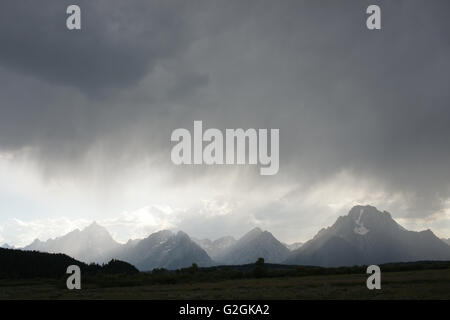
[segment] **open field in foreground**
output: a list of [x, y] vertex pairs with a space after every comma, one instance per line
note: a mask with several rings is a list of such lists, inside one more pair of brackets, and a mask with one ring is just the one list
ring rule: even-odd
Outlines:
[[81, 290], [70, 291], [61, 286], [61, 281], [41, 279], [19, 280], [0, 280], [0, 299], [284, 299], [428, 299], [450, 299], [450, 269], [423, 270], [382, 273], [382, 289], [369, 291], [366, 286], [367, 274], [322, 275], [295, 277], [287, 277], [251, 279], [224, 280], [213, 282], [183, 283], [177, 284], [163, 284], [111, 287], [104, 288], [93, 285], [86, 285]]

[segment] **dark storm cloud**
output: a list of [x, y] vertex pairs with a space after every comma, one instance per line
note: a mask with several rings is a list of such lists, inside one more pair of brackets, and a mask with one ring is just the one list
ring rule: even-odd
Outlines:
[[[43, 2], [3, 1], [0, 5], [1, 76], [0, 147], [46, 146], [46, 155], [60, 155], [62, 151], [81, 153], [96, 139], [111, 140], [111, 153], [119, 154], [132, 143], [138, 149], [167, 155], [170, 131], [181, 126], [191, 128], [193, 119], [206, 120], [207, 126], [221, 128], [246, 127], [280, 127], [281, 140], [280, 175], [264, 183], [281, 182], [286, 178], [312, 184], [345, 169], [382, 183], [388, 191], [410, 193], [410, 214], [426, 215], [440, 208], [443, 200], [449, 197], [450, 129], [449, 85], [450, 81], [450, 21], [447, 17], [450, 7], [448, 1], [285, 1], [99, 1], [79, 2], [83, 12], [82, 32], [65, 31], [64, 12], [68, 2]], [[365, 26], [365, 8], [375, 2], [382, 7], [382, 31], [369, 31]], [[198, 169], [176, 168], [177, 178], [199, 173]]]
[[[45, 163], [56, 164], [51, 160], [78, 160], [91, 144], [104, 137], [111, 137], [114, 144], [121, 143], [122, 133], [133, 127], [143, 114], [150, 111], [163, 112], [166, 106], [163, 100], [179, 99], [208, 82], [208, 77], [176, 62], [199, 33], [194, 31], [195, 13], [197, 6], [194, 2], [187, 5], [178, 1], [77, 1], [81, 9], [82, 31], [70, 31], [66, 29], [66, 8], [72, 1], [43, 1], [38, 2], [22, 1], [1, 1], [0, 6], [0, 81], [1, 85], [0, 132], [0, 144], [2, 148], [15, 150], [24, 147], [35, 147]], [[119, 98], [121, 91], [137, 86], [144, 77], [148, 78], [150, 87], [142, 90], [145, 94]]]
[[56, 84], [71, 85], [87, 91], [94, 91], [99, 88], [128, 86], [136, 83], [157, 64], [158, 60], [172, 57], [185, 48], [191, 37], [190, 30], [189, 9], [182, 2], [166, 1], [76, 1], [82, 10], [82, 31], [70, 31], [65, 28], [66, 8], [74, 1], [53, 1], [43, 0], [38, 2], [24, 1], [2, 1], [0, 5], [0, 39], [2, 46], [0, 53], [0, 60], [3, 65], [21, 72], [35, 75]]

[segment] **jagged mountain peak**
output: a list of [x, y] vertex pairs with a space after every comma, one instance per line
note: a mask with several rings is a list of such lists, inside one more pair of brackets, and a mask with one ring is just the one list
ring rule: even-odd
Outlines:
[[108, 259], [110, 252], [114, 251], [120, 246], [111, 236], [107, 229], [95, 222], [82, 230], [76, 229], [62, 236], [43, 242], [37, 239], [23, 249], [28, 250], [33, 250], [52, 253], [65, 253], [72, 257], [87, 263], [93, 262], [104, 263]]
[[190, 241], [190, 238], [188, 234], [180, 230], [180, 231], [177, 232], [176, 237], [180, 239], [189, 239]]
[[168, 230], [164, 229], [166, 230], [161, 230], [153, 233], [149, 235], [146, 239], [151, 239], [155, 238], [163, 240], [167, 240], [169, 238], [174, 236], [175, 234], [170, 230]]
[[354, 207], [349, 211], [348, 215], [339, 217], [334, 225], [324, 230], [332, 230], [335, 232], [342, 232], [351, 231], [355, 234], [361, 236], [365, 236], [371, 232], [380, 232], [390, 230], [393, 232], [399, 229], [404, 229], [394, 220], [389, 212], [385, 211], [380, 211], [375, 207], [368, 205], [363, 206], [359, 205]]
[[91, 224], [84, 228], [84, 230], [89, 230], [104, 229], [104, 227], [103, 227], [95, 221], [94, 220]]
[[248, 232], [249, 233], [261, 233], [264, 231], [259, 227], [254, 227], [253, 229]]
[[254, 228], [248, 232], [219, 256], [217, 258], [218, 261], [227, 264], [240, 264], [253, 263], [259, 258], [263, 258], [268, 262], [275, 263], [283, 261], [289, 255], [289, 250], [268, 231], [264, 231], [259, 228]]
[[258, 227], [256, 227], [249, 231], [237, 241], [243, 242], [241, 241], [249, 241], [263, 234], [265, 231]]
[[[80, 232], [85, 233], [96, 233], [109, 234], [109, 231], [104, 227], [99, 224], [95, 221], [89, 225], [80, 231]], [[76, 229], [75, 232], [79, 231], [80, 230]]]
[[154, 268], [161, 268], [174, 269], [187, 267], [195, 263], [201, 266], [211, 266], [213, 262], [206, 252], [197, 244], [191, 240], [187, 233], [180, 231], [176, 233], [169, 230], [161, 230], [150, 235], [146, 238], [138, 242], [133, 246], [127, 250], [121, 252], [119, 256], [120, 259], [131, 263], [139, 269], [148, 271]]
[[379, 211], [376, 207], [369, 205], [358, 205], [353, 207], [351, 207], [353, 208], [349, 211], [348, 216], [355, 220], [360, 219], [364, 217], [370, 217], [384, 219], [392, 219], [392, 217], [390, 213], [386, 211]]
[[348, 215], [339, 217], [332, 226], [321, 230], [314, 238], [298, 249], [293, 252], [287, 263], [318, 265], [325, 266], [334, 266], [358, 264], [375, 264], [391, 262], [427, 260], [441, 260], [450, 258], [450, 250], [444, 243], [437, 238], [431, 230], [427, 230], [419, 232], [409, 231], [399, 225], [388, 212], [379, 210], [372, 206], [355, 206], [350, 210]]

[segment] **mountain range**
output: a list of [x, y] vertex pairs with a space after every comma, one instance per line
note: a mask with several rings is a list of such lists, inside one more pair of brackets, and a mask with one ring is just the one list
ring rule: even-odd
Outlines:
[[450, 245], [435, 236], [431, 230], [416, 232], [407, 230], [398, 224], [387, 211], [382, 212], [371, 206], [354, 206], [347, 215], [339, 217], [332, 226], [322, 229], [310, 240], [303, 244], [296, 243], [291, 245], [283, 244], [269, 232], [256, 227], [238, 239], [228, 236], [216, 240], [191, 238], [182, 231], [176, 233], [166, 230], [156, 232], [143, 239], [130, 240], [124, 244], [117, 243], [105, 228], [94, 222], [83, 230], [75, 230], [61, 237], [44, 241], [37, 240], [22, 249], [53, 253], [63, 253], [86, 263], [104, 263], [113, 259], [118, 259], [129, 263], [144, 271], [156, 268], [176, 269], [190, 266], [194, 263], [200, 266], [248, 264], [254, 262], [261, 257], [268, 263], [275, 263], [322, 266], [344, 266], [427, 260], [450, 260]]
[[152, 234], [144, 239], [134, 240], [130, 240], [125, 244], [121, 244], [115, 241], [106, 229], [95, 222], [82, 230], [75, 230], [63, 236], [43, 242], [37, 239], [22, 249], [42, 252], [55, 253], [63, 253], [86, 263], [105, 263], [113, 259], [118, 259], [131, 263], [141, 270], [151, 270], [154, 268], [159, 268], [174, 269], [186, 267], [196, 263], [201, 266], [212, 266], [213, 262], [206, 252], [199, 246], [190, 240], [189, 236], [181, 231], [176, 234], [167, 230], [160, 231]]

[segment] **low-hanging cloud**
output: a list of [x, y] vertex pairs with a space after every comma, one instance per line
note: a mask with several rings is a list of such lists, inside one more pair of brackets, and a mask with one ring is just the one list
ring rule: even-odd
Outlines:
[[[309, 192], [322, 182], [342, 172], [349, 172], [355, 177], [372, 181], [387, 194], [402, 194], [407, 214], [412, 217], [429, 216], [442, 209], [450, 195], [450, 146], [450, 90], [450, 42], [448, 36], [450, 22], [446, 15], [450, 6], [447, 1], [375, 1], [382, 9], [382, 30], [370, 32], [365, 26], [365, 8], [374, 1], [284, 1], [82, 1], [82, 30], [73, 33], [65, 29], [65, 9], [70, 2], [41, 1], [39, 5], [23, 1], [3, 1], [0, 5], [0, 94], [0, 151], [37, 150], [31, 155], [45, 167], [66, 166], [65, 175], [76, 175], [75, 167], [84, 161], [84, 169], [105, 164], [105, 177], [113, 176], [119, 169], [152, 156], [157, 157], [160, 169], [172, 173], [172, 184], [191, 183], [193, 177], [210, 175], [212, 179], [227, 178], [226, 169], [174, 167], [169, 161], [170, 131], [180, 127], [191, 128], [194, 120], [204, 120], [206, 126], [220, 128], [280, 128], [280, 173], [269, 179], [250, 174], [243, 175], [238, 183], [251, 189], [253, 185], [300, 184], [295, 193]], [[260, 208], [262, 216], [267, 210]]]
[[0, 6], [1, 17], [0, 22], [0, 38], [2, 45], [0, 60], [3, 65], [20, 72], [37, 76], [57, 85], [69, 85], [91, 93], [103, 88], [120, 88], [134, 85], [156, 66], [160, 60], [169, 59], [186, 49], [193, 36], [191, 22], [194, 8], [180, 2], [168, 1], [134, 1], [130, 2], [116, 1], [77, 1], [82, 10], [82, 30], [73, 32], [65, 29], [66, 9], [72, 1], [52, 1], [44, 0], [37, 3], [25, 1], [3, 1]]

